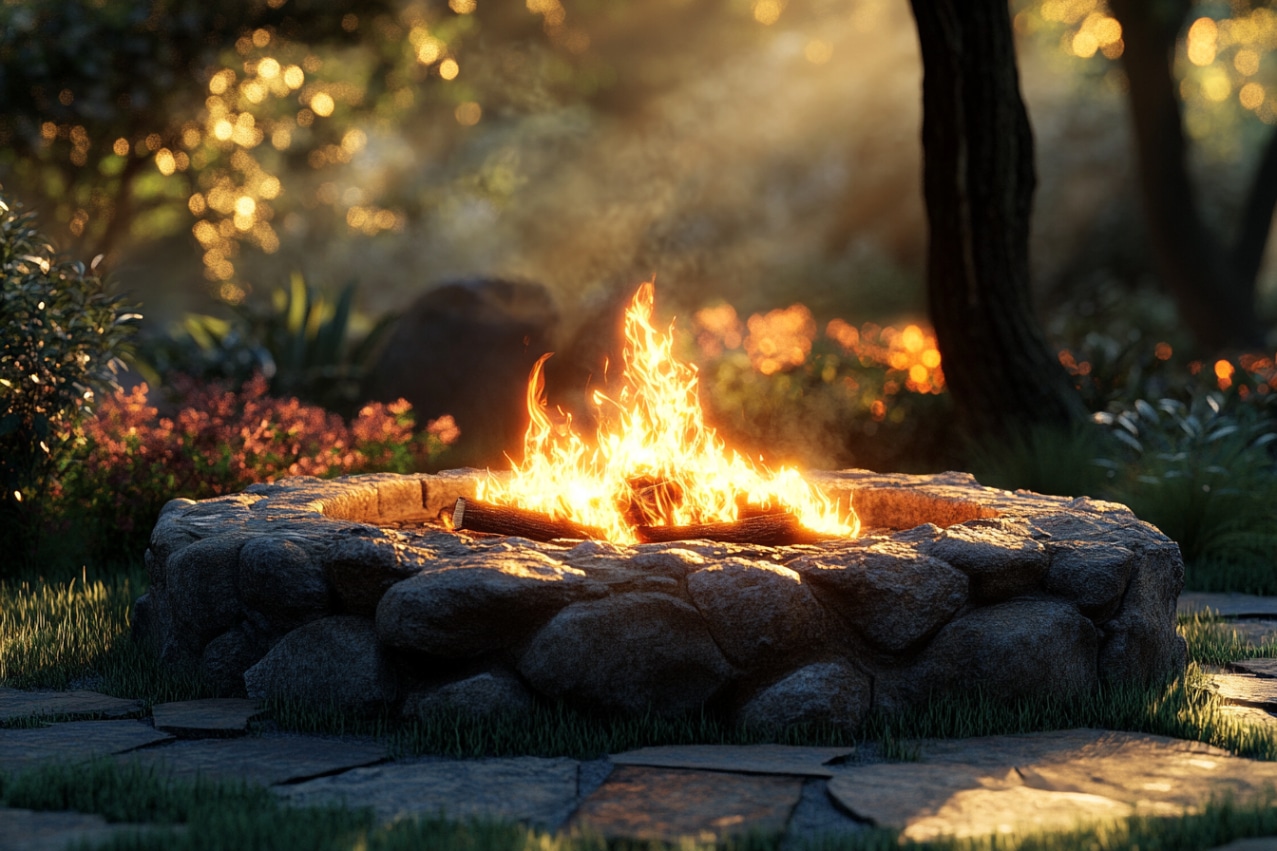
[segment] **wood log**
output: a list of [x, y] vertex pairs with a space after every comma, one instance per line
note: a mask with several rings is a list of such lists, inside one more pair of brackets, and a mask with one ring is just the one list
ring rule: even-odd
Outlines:
[[466, 498], [458, 498], [452, 512], [452, 529], [525, 537], [532, 540], [547, 541], [563, 538], [570, 539], [601, 539], [605, 537], [602, 530], [565, 520], [556, 520], [545, 514], [509, 506], [501, 506]]
[[640, 542], [649, 543], [696, 539], [705, 539], [719, 542], [779, 546], [816, 542], [826, 537], [803, 527], [795, 516], [789, 513], [768, 513], [743, 518], [733, 522], [728, 522], [679, 526], [639, 526], [636, 530]]

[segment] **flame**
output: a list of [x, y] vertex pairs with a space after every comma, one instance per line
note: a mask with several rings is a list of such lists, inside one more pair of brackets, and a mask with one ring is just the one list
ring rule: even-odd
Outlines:
[[615, 397], [596, 390], [592, 399], [599, 423], [595, 442], [588, 444], [573, 429], [570, 414], [550, 415], [544, 397], [543, 356], [533, 368], [527, 390], [527, 405], [531, 420], [525, 436], [522, 461], [503, 479], [491, 476], [480, 484], [477, 497], [493, 503], [521, 507], [603, 530], [605, 538], [620, 543], [637, 542], [636, 526], [680, 526], [736, 521], [743, 506], [790, 511], [809, 530], [830, 536], [855, 537], [860, 525], [851, 507], [833, 502], [789, 466], [774, 471], [728, 450], [714, 430], [706, 425], [698, 397], [696, 368], [674, 357], [672, 327], [665, 334], [653, 327], [654, 284], [642, 283], [626, 313], [622, 379]]

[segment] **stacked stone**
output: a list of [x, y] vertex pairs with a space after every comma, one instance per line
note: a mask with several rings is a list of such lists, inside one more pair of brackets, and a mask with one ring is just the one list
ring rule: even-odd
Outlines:
[[173, 500], [162, 513], [145, 556], [152, 587], [135, 605], [135, 635], [172, 664], [195, 664], [224, 695], [278, 696], [355, 711], [396, 710], [421, 716], [449, 706], [476, 712], [517, 709], [540, 697], [603, 710], [676, 714], [705, 706], [756, 726], [822, 721], [855, 729], [871, 710], [921, 706], [934, 695], [981, 692], [1004, 701], [1047, 692], [1064, 698], [1089, 693], [1101, 685], [1155, 683], [1184, 669], [1186, 646], [1175, 630], [1175, 604], [1184, 576], [1177, 545], [1121, 505], [984, 488], [968, 475], [904, 476], [851, 471], [822, 474], [817, 483], [832, 495], [851, 493], [868, 533], [856, 540], [776, 548], [695, 541], [624, 546], [600, 542], [549, 542], [448, 532], [427, 523], [459, 496], [472, 496], [478, 472], [455, 471], [437, 476], [362, 476], [326, 481], [300, 477], [205, 501]]

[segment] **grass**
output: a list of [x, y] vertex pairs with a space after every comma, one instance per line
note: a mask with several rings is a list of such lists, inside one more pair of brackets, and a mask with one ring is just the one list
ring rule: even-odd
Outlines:
[[139, 698], [149, 704], [212, 695], [194, 672], [181, 672], [164, 665], [129, 639], [131, 604], [147, 585], [145, 571], [136, 564], [117, 571], [96, 576], [83, 568], [80, 575], [68, 579], [40, 578], [0, 581], [0, 685], [26, 689], [90, 688], [113, 696]]

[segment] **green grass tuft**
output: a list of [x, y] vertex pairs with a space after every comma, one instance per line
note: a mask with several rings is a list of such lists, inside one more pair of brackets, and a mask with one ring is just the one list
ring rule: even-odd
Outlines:
[[139, 698], [148, 704], [213, 696], [196, 673], [165, 665], [130, 640], [130, 612], [133, 601], [147, 586], [145, 571], [137, 565], [99, 577], [84, 572], [66, 581], [39, 578], [0, 582], [0, 686], [27, 689], [91, 688], [113, 696]]

